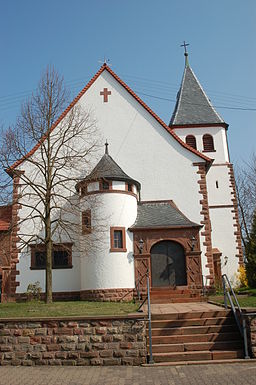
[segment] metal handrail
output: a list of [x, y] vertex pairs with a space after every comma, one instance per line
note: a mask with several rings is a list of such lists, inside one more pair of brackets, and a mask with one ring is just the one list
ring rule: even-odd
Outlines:
[[[230, 305], [236, 321], [238, 327], [241, 335], [243, 338], [245, 359], [250, 359], [248, 352], [248, 345], [247, 336], [246, 323], [245, 318], [240, 306], [237, 298], [230, 282], [226, 274], [223, 274], [222, 277], [224, 296], [224, 303], [226, 310], [228, 307], [228, 301], [226, 300], [229, 300]], [[235, 305], [230, 294], [230, 291], [235, 301]], [[238, 316], [239, 313], [239, 318]]]
[[149, 342], [149, 354], [150, 352], [149, 359], [149, 364], [154, 364], [154, 362], [152, 352], [152, 335], [151, 318], [151, 310], [150, 293], [149, 278], [149, 274], [147, 274], [147, 290], [148, 308], [148, 324]]
[[152, 334], [151, 315], [151, 310], [150, 291], [149, 274], [149, 270], [147, 269], [146, 273], [142, 276], [140, 277], [139, 275], [138, 280], [138, 285], [136, 281], [135, 282], [135, 286], [138, 296], [139, 300], [141, 300], [140, 285], [139, 283], [146, 275], [147, 279], [147, 294], [145, 298], [140, 305], [138, 309], [138, 311], [140, 310], [147, 300], [148, 306], [148, 319], [147, 317], [148, 325], [149, 345], [149, 364], [154, 364], [153, 356], [152, 351]]

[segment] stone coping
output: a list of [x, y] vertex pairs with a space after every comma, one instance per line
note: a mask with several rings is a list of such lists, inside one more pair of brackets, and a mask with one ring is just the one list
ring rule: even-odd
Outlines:
[[62, 316], [54, 317], [50, 316], [42, 317], [16, 317], [2, 318], [0, 315], [0, 323], [3, 322], [31, 322], [35, 321], [39, 322], [44, 321], [66, 321], [93, 320], [115, 320], [132, 319], [137, 320], [135, 319], [143, 320], [147, 321], [148, 318], [146, 313], [129, 313], [131, 314], [123, 315], [118, 315], [86, 316], [88, 315], [82, 316]]

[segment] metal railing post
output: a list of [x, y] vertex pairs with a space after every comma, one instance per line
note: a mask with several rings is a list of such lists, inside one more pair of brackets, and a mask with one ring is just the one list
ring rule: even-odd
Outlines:
[[147, 288], [148, 306], [148, 325], [149, 343], [149, 364], [154, 364], [152, 352], [152, 336], [151, 319], [151, 312], [150, 295], [149, 281], [149, 277], [147, 274]]
[[222, 279], [223, 285], [224, 297], [224, 301], [225, 309], [229, 308], [228, 307], [227, 300], [227, 294], [226, 287], [225, 278], [223, 274]]
[[243, 314], [241, 314], [242, 318], [243, 337], [244, 341], [244, 349], [245, 359], [250, 359], [249, 353], [248, 352], [248, 346], [247, 333], [246, 322], [245, 318]]

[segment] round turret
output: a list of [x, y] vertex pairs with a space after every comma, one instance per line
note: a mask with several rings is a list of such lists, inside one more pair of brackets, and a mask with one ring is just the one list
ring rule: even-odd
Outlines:
[[80, 196], [80, 206], [82, 214], [81, 218], [82, 222], [82, 230], [80, 246], [82, 251], [81, 268], [81, 284], [82, 298], [94, 299], [98, 297], [103, 299], [112, 298], [112, 293], [115, 297], [117, 288], [120, 296], [124, 295], [134, 288], [133, 235], [127, 230], [135, 222], [137, 214], [137, 201], [139, 197], [140, 189], [140, 183], [127, 175], [112, 158], [108, 153], [107, 143], [105, 153], [99, 162], [90, 174], [76, 186]]

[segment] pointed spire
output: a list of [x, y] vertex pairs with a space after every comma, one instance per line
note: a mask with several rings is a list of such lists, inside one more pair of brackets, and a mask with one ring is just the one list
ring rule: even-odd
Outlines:
[[107, 140], [106, 138], [105, 147], [105, 154], [108, 155], [109, 154], [108, 149], [108, 145], [109, 145], [107, 141]]
[[210, 101], [203, 89], [191, 68], [188, 64], [186, 45], [185, 40], [183, 45], [185, 49], [185, 68], [181, 85], [180, 89], [178, 93], [175, 107], [169, 126], [171, 127], [176, 125], [203, 124], [209, 125], [212, 124], [225, 124], [224, 120], [221, 117], [216, 111]]

